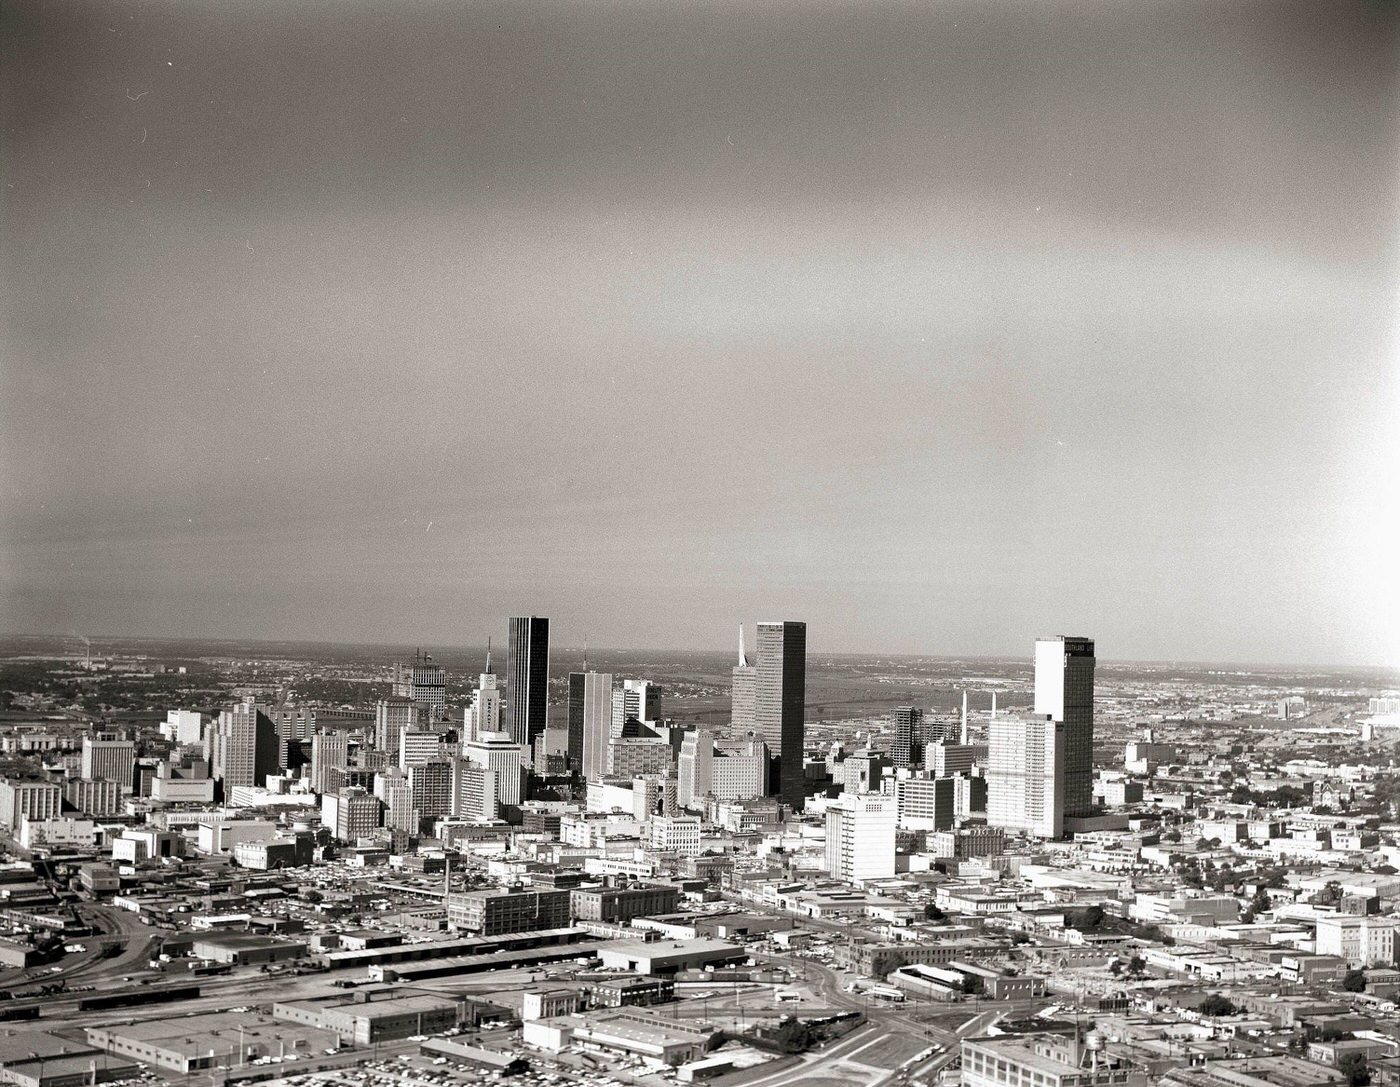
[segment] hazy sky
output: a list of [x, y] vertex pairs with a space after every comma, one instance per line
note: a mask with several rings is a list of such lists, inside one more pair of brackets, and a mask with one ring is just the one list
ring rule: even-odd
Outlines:
[[1400, 382], [1397, 378], [1400, 8], [1392, 3], [703, 2], [5, 2], [3, 8], [3, 299], [0, 303], [0, 628], [13, 632], [250, 636], [477, 645], [515, 613], [550, 614], [560, 644], [697, 647], [727, 644], [739, 619], [806, 619], [813, 650], [1028, 654], [1037, 633], [1094, 635], [1101, 657], [1400, 664]]

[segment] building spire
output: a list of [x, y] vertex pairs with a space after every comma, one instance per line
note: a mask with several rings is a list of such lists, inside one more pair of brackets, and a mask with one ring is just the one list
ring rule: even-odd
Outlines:
[[485, 674], [493, 674], [492, 663], [492, 651], [491, 638], [488, 634], [488, 645], [486, 657]]
[[738, 667], [748, 667], [748, 663], [745, 652], [745, 636], [744, 625], [741, 621], [739, 625], [739, 640], [738, 663]]
[[583, 670], [586, 674], [588, 670], [587, 655], [587, 640], [585, 634], [583, 641]]

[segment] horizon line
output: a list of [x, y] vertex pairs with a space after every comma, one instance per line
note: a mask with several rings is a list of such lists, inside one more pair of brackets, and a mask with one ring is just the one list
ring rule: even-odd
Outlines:
[[[0, 632], [0, 638], [62, 639], [66, 638], [109, 641], [240, 642], [267, 645], [335, 646], [361, 648], [389, 648], [409, 643], [362, 641], [323, 640], [301, 637], [249, 637], [204, 635], [194, 636], [9, 632]], [[1314, 670], [1400, 672], [1400, 666], [1384, 664], [1323, 664], [1312, 662], [1283, 662], [1210, 660], [1195, 658], [1163, 658], [1099, 657], [1096, 653], [1095, 660], [1118, 665], [1204, 665], [1215, 667], [1291, 670], [1310, 669]], [[856, 657], [929, 658], [943, 660], [973, 660], [1006, 661], [1023, 659], [1019, 654], [905, 652], [839, 650], [822, 650], [817, 655]], [[715, 653], [733, 655], [728, 649], [700, 649], [669, 646], [551, 646], [551, 650], [582, 652], [589, 647], [595, 652]], [[487, 647], [461, 644], [439, 643], [438, 648], [466, 652]], [[1030, 663], [1034, 662], [1033, 651], [1024, 658]], [[809, 647], [806, 658], [811, 659], [813, 652]]]

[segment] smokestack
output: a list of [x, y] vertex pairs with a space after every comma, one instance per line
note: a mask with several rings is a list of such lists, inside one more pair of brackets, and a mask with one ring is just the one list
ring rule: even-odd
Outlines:
[[991, 719], [995, 720], [997, 712], [997, 692], [994, 690], [992, 693]]
[[966, 744], [968, 735], [968, 692], [964, 689], [962, 696], [961, 721], [959, 743]]

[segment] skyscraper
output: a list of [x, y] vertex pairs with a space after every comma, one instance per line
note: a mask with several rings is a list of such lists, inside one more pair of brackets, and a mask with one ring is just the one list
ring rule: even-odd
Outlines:
[[893, 877], [895, 873], [897, 802], [894, 796], [878, 794], [844, 794], [828, 805], [826, 811], [826, 856], [828, 872], [832, 878], [851, 883]]
[[1017, 831], [1041, 838], [1060, 838], [1064, 829], [1065, 800], [1066, 725], [1038, 717], [1024, 720], [1004, 715], [989, 724], [989, 747], [987, 767], [987, 820], [989, 825]]
[[465, 738], [469, 740], [486, 733], [501, 731], [504, 723], [504, 705], [503, 692], [492, 666], [490, 651], [488, 647], [485, 671], [479, 675], [479, 683], [473, 694], [473, 701], [465, 715]]
[[349, 762], [348, 734], [343, 731], [321, 731], [312, 735], [311, 776], [311, 786], [314, 793], [321, 794], [337, 791], [343, 783], [344, 771]]
[[914, 706], [900, 706], [891, 711], [894, 739], [891, 754], [892, 765], [898, 769], [907, 769], [916, 764], [921, 753], [918, 749], [922, 747], [919, 734], [923, 712]]
[[1064, 725], [1065, 766], [1064, 771], [1064, 811], [1067, 816], [1085, 816], [1092, 812], [1093, 752], [1094, 729], [1093, 712], [1095, 649], [1093, 640], [1081, 637], [1061, 636], [1036, 640], [1034, 714]]
[[535, 740], [546, 729], [549, 661], [549, 618], [530, 616], [510, 618], [509, 625], [507, 676], [507, 727], [513, 741], [521, 745], [528, 753], [534, 750]]
[[406, 696], [393, 695], [377, 702], [376, 707], [374, 742], [378, 750], [397, 757], [400, 747], [400, 737], [405, 730], [418, 728], [421, 704]]
[[587, 672], [583, 674], [582, 709], [582, 748], [581, 753], [582, 769], [585, 780], [592, 782], [602, 781], [606, 774], [608, 746], [611, 738], [613, 675], [608, 673]]
[[584, 727], [584, 701], [587, 672], [572, 672], [569, 677], [567, 744], [567, 754], [570, 772], [576, 774], [583, 773]]
[[739, 650], [738, 663], [732, 672], [731, 703], [731, 731], [733, 735], [742, 736], [756, 729], [757, 725], [755, 706], [756, 669], [749, 663], [744, 646], [744, 629], [742, 623], [739, 628]]
[[257, 703], [246, 702], [220, 713], [217, 723], [209, 732], [211, 776], [221, 783], [226, 797], [235, 786], [263, 786], [267, 776], [278, 771], [277, 749], [278, 743], [275, 724]]
[[779, 751], [777, 796], [794, 810], [801, 810], [805, 801], [805, 653], [806, 625], [802, 622], [785, 621], [758, 623], [758, 658], [755, 687], [756, 732], [771, 748]]
[[434, 719], [439, 719], [445, 715], [446, 707], [445, 691], [446, 685], [446, 672], [441, 665], [434, 663], [431, 655], [418, 651], [412, 663], [396, 662], [393, 671], [393, 695], [429, 705], [429, 715]]
[[118, 783], [123, 792], [129, 793], [132, 788], [136, 755], [134, 742], [103, 733], [96, 737], [87, 736], [83, 738], [80, 761], [80, 776], [86, 780], [102, 779]]

